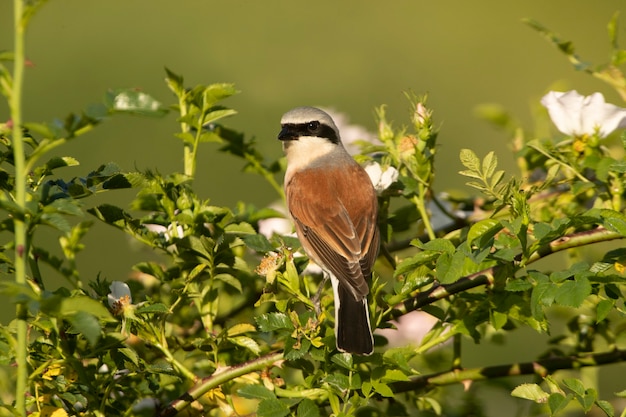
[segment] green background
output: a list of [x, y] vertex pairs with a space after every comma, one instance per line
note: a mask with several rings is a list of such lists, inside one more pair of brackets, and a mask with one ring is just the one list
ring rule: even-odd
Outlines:
[[[470, 192], [457, 172], [462, 168], [457, 156], [463, 146], [474, 150], [481, 156], [492, 149], [499, 155], [500, 165], [512, 175], [517, 173], [508, 146], [509, 136], [476, 117], [477, 105], [498, 102], [532, 131], [538, 114], [542, 123], [539, 134], [549, 135], [547, 118], [538, 105], [540, 97], [551, 89], [577, 89], [581, 94], [603, 91], [609, 102], [624, 105], [603, 83], [574, 70], [564, 57], [538, 34], [520, 21], [532, 17], [574, 43], [583, 59], [596, 63], [607, 62], [610, 49], [605, 24], [625, 4], [623, 0], [427, 1], [287, 1], [113, 0], [109, 1], [55, 0], [45, 5], [34, 18], [27, 36], [27, 55], [33, 65], [27, 69], [24, 106], [25, 121], [48, 121], [100, 101], [108, 88], [133, 87], [145, 91], [168, 105], [175, 100], [163, 83], [165, 66], [185, 77], [186, 85], [233, 82], [242, 93], [224, 103], [240, 112], [226, 124], [256, 138], [261, 151], [273, 159], [282, 153], [277, 138], [280, 116], [287, 110], [298, 105], [321, 105], [349, 114], [351, 121], [375, 130], [374, 108], [387, 103], [389, 117], [399, 125], [408, 122], [408, 104], [402, 92], [427, 93], [440, 129], [436, 191], [455, 189]], [[172, 114], [163, 119], [117, 117], [61, 149], [56, 154], [78, 157], [81, 166], [58, 171], [65, 177], [83, 176], [104, 162], [115, 161], [125, 170], [156, 169], [162, 173], [182, 170], [182, 146], [172, 135], [178, 127]], [[242, 161], [216, 152], [217, 145], [207, 143], [201, 149], [195, 187], [200, 196], [217, 205], [233, 206], [237, 201], [252, 202], [261, 207], [278, 198], [261, 178], [241, 172]], [[85, 239], [86, 248], [78, 260], [83, 280], [92, 280], [99, 273], [110, 280], [126, 280], [133, 263], [154, 255], [131, 243], [122, 233], [97, 222]], [[12, 49], [12, 2], [0, 1], [0, 49]], [[86, 200], [86, 208], [108, 200], [125, 208], [135, 191], [121, 191]], [[527, 346], [522, 360], [531, 359], [542, 347]], [[0, 120], [9, 118], [5, 103], [0, 104]], [[625, 42], [625, 16], [618, 37]], [[0, 317], [8, 321], [10, 307]], [[488, 353], [496, 364], [501, 358]], [[486, 350], [476, 356], [484, 359]]]

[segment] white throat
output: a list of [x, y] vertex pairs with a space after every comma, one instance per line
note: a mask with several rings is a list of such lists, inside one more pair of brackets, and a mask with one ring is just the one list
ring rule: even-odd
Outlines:
[[297, 140], [284, 142], [283, 145], [287, 159], [288, 165], [288, 171], [296, 171], [310, 167], [322, 163], [328, 163], [335, 160], [350, 157], [342, 144], [334, 144], [327, 139], [316, 137], [302, 137]]

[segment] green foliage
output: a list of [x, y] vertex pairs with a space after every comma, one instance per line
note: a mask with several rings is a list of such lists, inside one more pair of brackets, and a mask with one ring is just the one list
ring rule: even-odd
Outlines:
[[[146, 93], [131, 89], [109, 91], [102, 103], [50, 123], [0, 124], [0, 227], [15, 238], [0, 246], [0, 292], [16, 304], [16, 317], [10, 325], [0, 327], [0, 365], [15, 395], [11, 401], [0, 397], [2, 410], [19, 415], [194, 415], [322, 416], [451, 414], [455, 405], [441, 390], [446, 385], [531, 374], [543, 377], [542, 383], [521, 383], [510, 394], [537, 403], [537, 411], [556, 416], [573, 407], [615, 416], [615, 408], [578, 374], [558, 372], [626, 361], [623, 343], [626, 250], [616, 246], [600, 254], [583, 250], [589, 245], [626, 238], [625, 191], [626, 171], [621, 147], [605, 145], [596, 134], [565, 139], [537, 138], [512, 127], [520, 176], [498, 168], [498, 157], [491, 151], [482, 159], [466, 148], [460, 156], [470, 189], [481, 194], [456, 197], [435, 193], [434, 170], [438, 133], [425, 97], [410, 95], [409, 127], [394, 128], [381, 106], [377, 112], [380, 144], [363, 143], [358, 160], [397, 170], [398, 179], [378, 190], [383, 247], [370, 288], [371, 321], [378, 329], [393, 326], [391, 321], [420, 308], [437, 320], [424, 337], [396, 347], [377, 334], [375, 354], [364, 358], [335, 351], [331, 290], [309, 266], [293, 236], [259, 234], [260, 222], [284, 218], [280, 211], [241, 203], [234, 207], [217, 207], [196, 194], [193, 187], [198, 146], [213, 146], [240, 159], [246, 171], [267, 179], [280, 200], [284, 195], [276, 175], [282, 173], [283, 161], [267, 161], [250, 138], [221, 124], [236, 112], [221, 103], [237, 92], [232, 84], [185, 86], [183, 77], [166, 69], [166, 85], [174, 95], [184, 160], [183, 173], [129, 172], [111, 162], [96, 168], [84, 177], [62, 177], [80, 162], [71, 156], [49, 157], [49, 151], [80, 137], [115, 115], [162, 116], [167, 110]], [[110, 225], [160, 255], [136, 264], [128, 284], [79, 274], [76, 261], [93, 220]], [[463, 343], [490, 343], [523, 327], [552, 335], [544, 355], [534, 362], [475, 368], [463, 368]], [[608, 26], [614, 52], [610, 65], [596, 68], [580, 64], [572, 46], [536, 23], [531, 23], [581, 69], [618, 86], [625, 54], [617, 46], [616, 17]], [[11, 104], [19, 102], [20, 88], [14, 81], [24, 54], [0, 53], [0, 89]], [[125, 208], [106, 203], [89, 206], [92, 195], [126, 188], [137, 193]], [[565, 250], [570, 255], [566, 266], [538, 266], [537, 262]], [[42, 262], [66, 279], [67, 285], [51, 291]], [[58, 247], [38, 245], [41, 228], [48, 227], [58, 236]], [[20, 20], [24, 25], [43, 2], [30, 2]], [[513, 126], [501, 112], [495, 119], [500, 126]], [[467, 403], [480, 416], [477, 395]], [[20, 120], [20, 106], [11, 105], [13, 120]], [[555, 310], [565, 319], [565, 326], [555, 326]], [[17, 63], [12, 73], [4, 64]]]

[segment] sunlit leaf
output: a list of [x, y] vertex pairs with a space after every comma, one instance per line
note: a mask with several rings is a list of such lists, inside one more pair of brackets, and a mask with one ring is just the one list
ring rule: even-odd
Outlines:
[[539, 403], [544, 403], [549, 399], [549, 394], [544, 391], [540, 386], [536, 384], [527, 383], [517, 386], [510, 394], [515, 397], [527, 399]]

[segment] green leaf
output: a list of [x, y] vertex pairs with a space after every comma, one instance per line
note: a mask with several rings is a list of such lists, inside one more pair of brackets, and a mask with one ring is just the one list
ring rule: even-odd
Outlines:
[[317, 405], [314, 401], [308, 398], [304, 398], [298, 405], [296, 413], [296, 417], [320, 417], [320, 410]]
[[275, 398], [271, 399], [265, 399], [260, 402], [257, 409], [257, 417], [284, 417], [289, 415], [290, 411], [289, 407], [282, 401]]
[[243, 222], [240, 223], [232, 224], [227, 225], [224, 230], [228, 233], [239, 234], [244, 234], [242, 235], [248, 234], [253, 235], [257, 233], [249, 223]]
[[259, 327], [260, 331], [264, 332], [268, 332], [285, 329], [290, 330], [294, 330], [293, 324], [287, 315], [283, 313], [267, 313], [257, 317], [256, 320]]
[[118, 352], [123, 355], [132, 362], [135, 366], [139, 366], [139, 356], [137, 352], [134, 349], [126, 347], [118, 348]]
[[161, 314], [165, 314], [169, 313], [169, 310], [164, 304], [160, 303], [155, 303], [153, 304], [145, 304], [139, 307], [135, 310], [135, 313], [140, 315], [143, 314], [151, 314], [156, 313]]
[[598, 400], [597, 402], [596, 400], [596, 405], [609, 417], [614, 417], [615, 412], [614, 408], [610, 402], [603, 400]]
[[584, 277], [580, 277], [573, 281], [567, 281], [558, 287], [555, 297], [555, 301], [559, 304], [576, 308], [581, 306], [586, 297], [590, 295], [592, 290], [591, 285], [588, 279]]
[[512, 396], [526, 399], [531, 400], [537, 403], [545, 403], [549, 399], [549, 394], [544, 391], [540, 386], [536, 384], [527, 383], [517, 386], [511, 393]]
[[451, 257], [443, 255], [439, 257], [437, 264], [437, 277], [442, 284], [446, 284], [454, 282], [464, 276], [464, 269], [467, 256], [462, 251], [458, 251]]
[[178, 96], [184, 95], [184, 90], [183, 77], [173, 72], [167, 68], [165, 68], [166, 74], [166, 83], [172, 92], [173, 92]]
[[248, 248], [257, 252], [264, 253], [271, 252], [275, 250], [275, 249], [269, 241], [264, 235], [260, 234], [246, 234], [241, 237]]
[[331, 357], [331, 361], [336, 364], [345, 369], [350, 370], [352, 369], [353, 363], [353, 359], [351, 354], [345, 353], [341, 353], [334, 355]]
[[246, 385], [241, 388], [237, 390], [238, 395], [245, 398], [252, 399], [276, 399], [276, 395], [271, 391], [262, 385]]
[[378, 380], [371, 380], [372, 386], [375, 392], [376, 392], [382, 396], [385, 397], [393, 398], [395, 394], [394, 393], [390, 387], [386, 384]]
[[[480, 168], [481, 164], [479, 159], [475, 153], [471, 150], [467, 149], [462, 149], [460, 152], [460, 157], [461, 163], [471, 171], [474, 172], [480, 172]], [[479, 176], [475, 177], [479, 179], [483, 177], [479, 175]]]
[[133, 89], [119, 89], [110, 91], [106, 95], [105, 103], [110, 111], [114, 113], [124, 113], [160, 117], [165, 115], [168, 111], [155, 99], [149, 95], [140, 91]]
[[67, 318], [73, 328], [80, 333], [84, 335], [90, 345], [93, 347], [97, 346], [97, 343], [100, 337], [101, 329], [98, 319], [89, 313], [82, 311], [78, 311]]
[[471, 226], [467, 236], [467, 243], [470, 247], [474, 241], [479, 240], [477, 244], [479, 248], [485, 247], [488, 243], [499, 231], [503, 229], [503, 225], [497, 220], [493, 219], [485, 219], [478, 222]]
[[398, 369], [387, 369], [382, 379], [382, 380], [386, 382], [405, 381], [409, 381], [409, 378], [405, 373]]
[[490, 151], [485, 157], [482, 162], [482, 171], [485, 178], [491, 178], [494, 173], [497, 166], [497, 157], [493, 151]]
[[71, 297], [63, 298], [60, 304], [59, 310], [59, 314], [68, 317], [72, 316], [79, 312], [83, 312], [91, 314], [96, 317], [102, 319], [113, 319], [108, 309], [101, 303], [87, 296], [75, 296]]
[[578, 396], [583, 397], [585, 394], [585, 388], [581, 380], [574, 378], [564, 378], [563, 380], [563, 384], [568, 388], [575, 394]]
[[506, 281], [505, 290], [513, 292], [517, 292], [526, 291], [532, 288], [532, 283], [520, 277], [521, 278], [511, 278]]
[[553, 304], [555, 296], [556, 296], [557, 288], [553, 283], [546, 281], [538, 283], [534, 288], [531, 295], [531, 309], [533, 316], [536, 320], [543, 320], [543, 306], [547, 307]]
[[71, 226], [67, 220], [64, 216], [58, 213], [43, 213], [41, 216], [41, 222], [54, 228], [62, 232], [67, 233], [71, 232]]
[[603, 321], [613, 309], [615, 305], [615, 300], [611, 299], [604, 299], [599, 301], [596, 307], [596, 323]]
[[240, 293], [242, 293], [243, 289], [240, 281], [232, 275], [230, 274], [223, 273], [215, 275], [215, 279], [223, 282], [231, 287], [235, 289]]
[[233, 337], [229, 337], [228, 340], [232, 343], [243, 348], [247, 349], [256, 355], [259, 355], [261, 350], [257, 342], [251, 338], [246, 336], [237, 336]]
[[233, 326], [228, 329], [227, 334], [230, 337], [239, 335], [244, 333], [251, 332], [255, 332], [256, 328], [251, 324], [247, 323], [241, 323]]
[[565, 408], [570, 402], [572, 398], [571, 394], [566, 396], [560, 393], [552, 393], [548, 398], [548, 404], [550, 408], [551, 415], [554, 415]]

